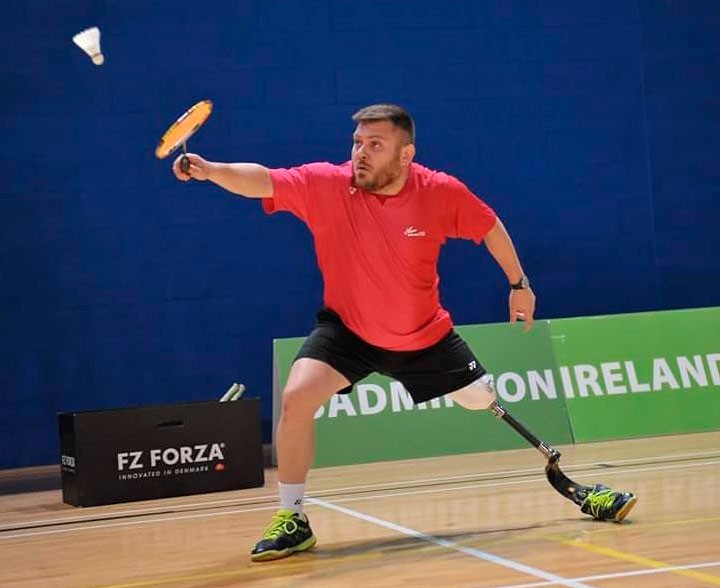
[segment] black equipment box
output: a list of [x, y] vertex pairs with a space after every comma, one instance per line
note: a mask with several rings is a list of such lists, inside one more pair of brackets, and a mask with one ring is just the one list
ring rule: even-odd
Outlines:
[[250, 398], [227, 402], [204, 402], [108, 410], [59, 413], [61, 457], [61, 474], [63, 502], [76, 506], [90, 506], [257, 487], [264, 485], [260, 399]]

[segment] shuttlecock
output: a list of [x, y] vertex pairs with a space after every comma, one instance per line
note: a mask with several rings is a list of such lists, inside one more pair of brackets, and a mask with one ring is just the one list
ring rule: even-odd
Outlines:
[[73, 42], [85, 52], [91, 59], [94, 64], [98, 66], [104, 64], [104, 57], [100, 48], [100, 30], [96, 27], [92, 27], [84, 30], [77, 34], [73, 38]]

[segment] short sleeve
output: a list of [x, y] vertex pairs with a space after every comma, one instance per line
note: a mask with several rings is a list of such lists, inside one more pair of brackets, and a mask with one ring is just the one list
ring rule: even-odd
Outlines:
[[443, 186], [446, 196], [446, 220], [445, 228], [447, 237], [469, 239], [479, 244], [490, 230], [494, 227], [497, 219], [495, 212], [489, 206], [473, 193], [461, 182], [454, 177], [443, 174], [445, 181]]
[[278, 211], [285, 211], [290, 212], [307, 223], [308, 217], [308, 204], [312, 172], [311, 164], [286, 169], [282, 168], [270, 169], [270, 175], [273, 186], [273, 197], [262, 199], [263, 208], [268, 215]]

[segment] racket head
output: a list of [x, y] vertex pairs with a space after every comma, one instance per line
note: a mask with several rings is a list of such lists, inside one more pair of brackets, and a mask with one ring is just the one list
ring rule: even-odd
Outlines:
[[194, 105], [179, 117], [167, 130], [161, 138], [155, 150], [155, 155], [160, 159], [164, 159], [172, 153], [192, 136], [206, 121], [212, 112], [213, 104], [211, 100], [202, 100]]

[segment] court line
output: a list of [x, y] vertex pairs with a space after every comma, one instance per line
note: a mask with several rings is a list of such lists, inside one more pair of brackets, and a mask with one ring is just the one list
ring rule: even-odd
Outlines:
[[559, 576], [546, 571], [483, 551], [473, 548], [464, 546], [454, 542], [434, 536], [376, 517], [319, 499], [310, 498], [307, 502], [389, 529], [399, 533], [465, 554], [522, 573], [544, 579], [569, 588], [592, 588], [590, 585]]
[[[633, 563], [649, 568], [660, 569], [672, 567], [672, 565], [668, 563], [612, 548], [594, 544], [583, 540], [571, 539], [555, 536], [547, 536], [546, 538], [568, 546], [578, 548], [592, 553], [606, 556], [628, 562]], [[672, 570], [671, 573], [691, 578], [708, 583], [713, 585], [720, 586], [720, 576], [699, 572], [692, 570]]]
[[174, 584], [207, 580], [213, 580], [248, 574], [246, 569], [242, 570], [235, 570], [224, 572], [216, 572], [196, 575], [168, 577], [151, 580], [140, 581], [128, 583], [95, 586], [94, 588], [140, 588], [168, 584]]
[[[237, 509], [208, 513], [201, 513], [131, 521], [56, 529], [51, 529], [24, 533], [4, 534], [0, 529], [0, 540], [36, 536], [67, 533], [86, 530], [155, 523], [170, 522], [187, 519], [206, 518], [217, 516], [238, 514], [268, 510], [277, 510], [278, 504], [245, 509]], [[403, 492], [397, 492], [335, 499], [335, 502], [354, 502], [389, 497], [397, 497], [426, 494], [500, 487], [527, 484], [547, 483], [544, 477], [530, 480], [519, 480], [506, 482], [478, 484], [447, 488], [436, 488], [424, 490], [411, 490]], [[680, 464], [658, 467], [603, 471], [603, 476], [607, 477], [613, 475], [632, 473], [642, 471], [653, 471], [694, 467], [700, 467], [719, 464], [720, 460], [707, 462], [688, 464]], [[309, 494], [308, 499], [316, 499], [315, 495]]]
[[[720, 516], [714, 517], [706, 517], [691, 519], [681, 519], [661, 522], [653, 523], [643, 523], [643, 529], [657, 528], [667, 526], [684, 525], [697, 523], [699, 524], [720, 521]], [[596, 535], [602, 533], [616, 533], [618, 529], [614, 524], [611, 528], [593, 530], [591, 534]]]
[[[252, 505], [269, 501], [277, 502], [277, 494], [270, 494], [247, 498], [236, 498], [143, 508], [110, 511], [84, 516], [73, 516], [0, 524], [0, 533], [5, 529], [12, 530], [19, 526], [27, 527], [60, 524], [71, 524], [75, 522], [108, 520], [129, 515], [161, 514], [188, 509], [198, 510], [203, 508], [230, 503], [239, 506], [246, 504]], [[319, 490], [313, 494], [317, 496], [330, 496], [340, 493], [357, 492], [363, 490], [400, 488], [415, 484], [422, 485], [439, 484], [445, 482], [450, 483], [464, 479], [481, 481], [486, 478], [490, 480], [505, 477], [521, 477], [539, 474], [539, 467], [525, 469], [505, 470], [480, 474], [468, 474], [409, 480], [400, 480], [390, 483], [389, 482], [341, 487]]]
[[275, 511], [279, 508], [276, 504], [271, 506], [259, 507], [247, 509], [240, 509], [225, 511], [176, 516], [165, 518], [149, 519], [128, 521], [95, 525], [85, 525], [78, 527], [65, 528], [4, 535], [0, 534], [0, 540], [32, 537], [46, 535], [62, 534], [79, 531], [110, 528], [131, 526], [156, 523], [173, 522], [181, 520], [239, 514], [269, 510]]
[[[64, 528], [6, 534], [0, 529], [0, 540], [25, 537], [67, 533], [78, 531], [155, 523], [172, 522], [180, 520], [209, 517], [267, 510], [278, 510], [278, 503], [272, 505], [245, 509], [237, 509], [208, 513], [202, 513], [138, 520]], [[545, 478], [539, 478], [535, 480], [522, 480], [507, 482], [480, 484], [447, 488], [436, 488], [428, 490], [398, 492], [383, 494], [375, 494], [355, 497], [339, 498], [334, 502], [350, 502], [370, 500], [389, 497], [399, 497], [432, 493], [438, 493], [473, 489], [502, 487], [521, 484], [546, 483]], [[315, 495], [307, 494], [306, 501], [313, 499]]]
[[[545, 478], [533, 480], [523, 480], [486, 484], [480, 484], [450, 487], [451, 488], [437, 488], [425, 490], [413, 490], [402, 492], [396, 492], [355, 497], [342, 498], [334, 499], [334, 502], [351, 502], [369, 500], [379, 498], [397, 497], [467, 490], [482, 488], [501, 487], [543, 482], [547, 483]], [[665, 466], [654, 468], [640, 468], [631, 470], [613, 471], [603, 472], [603, 477], [628, 473], [663, 470], [670, 469], [677, 469], [691, 467], [699, 467], [707, 465], [715, 465], [720, 464], [720, 460], [717, 461], [669, 466]], [[308, 495], [308, 497], [313, 497], [313, 495]]]
[[[0, 524], [0, 533], [3, 529], [14, 530], [18, 527], [28, 527], [61, 524], [70, 524], [87, 520], [96, 521], [146, 514], [176, 512], [186, 509], [198, 510], [207, 507], [226, 504], [241, 505], [245, 504], [249, 505], [277, 500], [277, 494], [268, 494], [249, 498], [238, 498], [131, 509], [102, 512], [85, 516], [74, 516]], [[495, 479], [499, 477], [517, 477], [539, 473], [539, 467], [522, 469], [504, 470], [479, 474], [466, 474], [409, 480], [332, 488], [315, 492], [315, 496], [326, 496], [344, 492], [359, 491], [366, 489], [391, 488], [396, 485], [406, 486], [411, 485], [425, 485], [456, 481], [466, 479], [470, 480]], [[632, 458], [607, 462], [597, 461], [572, 464], [563, 468], [566, 473], [579, 474], [578, 469], [594, 466], [603, 473], [611, 471], [600, 465], [630, 464], [637, 462], [647, 463], [655, 460], [659, 463], [667, 462], [669, 457], [673, 460], [710, 456], [719, 456], [717, 451], [680, 454], [671, 456], [652, 456], [645, 458]], [[625, 469], [621, 471], [635, 471]]]
[[[689, 570], [720, 566], [720, 561], [706, 563], [671, 566], [660, 568], [601, 574], [596, 575], [571, 578], [577, 581], [591, 581], [639, 576], [659, 574], [681, 570]], [[555, 585], [556, 583], [548, 581], [543, 582], [538, 582], [497, 586], [491, 588], [538, 588]]]

